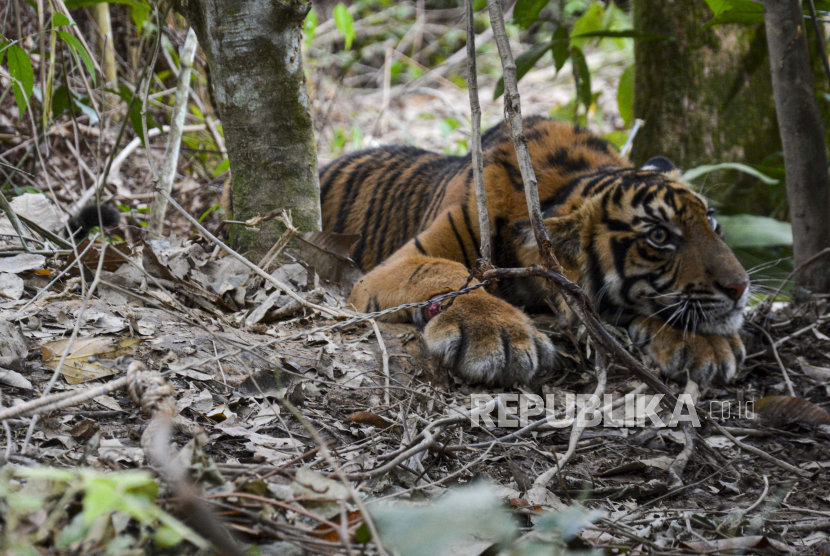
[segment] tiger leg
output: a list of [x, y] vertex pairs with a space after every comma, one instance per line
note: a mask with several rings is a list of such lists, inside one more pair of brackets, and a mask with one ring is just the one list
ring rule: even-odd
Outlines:
[[629, 326], [629, 334], [635, 344], [639, 345], [649, 360], [659, 367], [662, 375], [684, 383], [687, 375], [702, 386], [714, 381], [723, 384], [729, 384], [734, 378], [745, 357], [745, 349], [738, 333], [729, 336], [694, 334], [669, 326], [663, 321], [638, 316]]
[[[455, 297], [452, 303], [437, 303], [421, 308], [403, 310], [389, 316], [388, 320], [415, 322], [421, 326], [427, 349], [432, 356], [470, 382], [492, 385], [510, 385], [515, 382], [528, 383], [542, 369], [548, 369], [553, 365], [555, 350], [549, 338], [536, 329], [528, 316], [502, 299], [480, 289]], [[446, 250], [433, 256], [425, 253], [427, 246], [447, 245], [447, 241], [433, 243], [429, 229], [409, 242], [384, 263], [374, 269], [355, 285], [349, 300], [359, 311], [377, 311], [406, 303], [427, 301], [436, 296], [463, 288], [469, 276], [469, 271], [462, 263], [439, 256], [452, 254]]]

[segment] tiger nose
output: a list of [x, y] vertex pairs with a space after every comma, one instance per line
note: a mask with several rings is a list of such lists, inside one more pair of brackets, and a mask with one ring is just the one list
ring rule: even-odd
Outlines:
[[725, 293], [729, 298], [736, 301], [740, 299], [748, 287], [750, 282], [747, 280], [738, 283], [725, 286], [718, 284], [719, 289]]

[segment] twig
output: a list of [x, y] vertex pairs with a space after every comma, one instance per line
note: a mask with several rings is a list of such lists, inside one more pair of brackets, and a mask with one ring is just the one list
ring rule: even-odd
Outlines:
[[797, 397], [794, 391], [793, 385], [790, 379], [786, 368], [781, 359], [775, 344], [777, 343], [775, 341], [771, 336], [763, 327], [753, 322], [749, 321], [747, 322], [760, 331], [766, 338], [769, 343], [781, 371], [791, 397]]
[[800, 264], [787, 276], [773, 295], [769, 299], [773, 302], [781, 292], [787, 283], [803, 269], [814, 262], [821, 257], [828, 255], [830, 255], [830, 247], [827, 247], [816, 253]]
[[[150, 63], [147, 67], [148, 70], [144, 77], [144, 81], [139, 84], [139, 88], [142, 84], [145, 90], [142, 96], [142, 106], [140, 114], [146, 152], [149, 166], [151, 170], [153, 185], [157, 186], [159, 178], [153, 157], [150, 148], [148, 135], [147, 116], [147, 106], [150, 87], [159, 52], [162, 33], [162, 20], [157, 6], [155, 10], [157, 21], [157, 38]], [[133, 96], [138, 95], [138, 86]]]
[[18, 234], [23, 248], [26, 252], [30, 252], [31, 248], [26, 239], [26, 235], [24, 232], [22, 224], [3, 193], [0, 193], [0, 207], [9, 219], [13, 227]]
[[763, 491], [757, 500], [750, 506], [744, 510], [744, 514], [748, 514], [750, 512], [760, 505], [765, 498], [769, 490], [769, 481], [767, 475], [763, 475], [764, 487]]
[[670, 484], [670, 488], [678, 488], [683, 486], [682, 475], [689, 460], [692, 454], [695, 443], [695, 432], [690, 423], [684, 421], [683, 429], [685, 440], [685, 444], [683, 449], [668, 469], [668, 473], [671, 480]]
[[475, 42], [473, 0], [465, 0], [466, 14], [468, 86], [471, 110], [472, 129], [471, 146], [472, 165], [479, 222], [479, 231], [481, 254], [485, 263], [490, 264], [492, 259], [491, 254], [491, 239], [485, 187], [483, 175], [483, 168], [481, 134], [481, 109], [478, 95]]
[[487, 0], [491, 22], [503, 69], [504, 89], [504, 103], [505, 117], [508, 122], [512, 137], [524, 186], [529, 215], [544, 266], [561, 274], [561, 267], [555, 257], [549, 237], [543, 221], [535, 172], [532, 166], [523, 129], [523, 124], [520, 101], [517, 85], [517, 70], [507, 36], [500, 0]]
[[273, 263], [298, 232], [294, 226], [289, 214], [283, 209], [281, 213], [277, 218], [286, 228], [285, 232], [266, 254], [259, 263], [259, 267], [268, 272]]
[[384, 398], [385, 403], [388, 407], [390, 404], [390, 393], [389, 389], [390, 381], [389, 356], [381, 333], [376, 321], [373, 319], [370, 320], [382, 354], [382, 364], [384, 376], [385, 391]]
[[[534, 487], [539, 487], [546, 488], [548, 484], [561, 470], [570, 460], [575, 453], [579, 441], [583, 432], [587, 425], [585, 417], [588, 412], [595, 412], [598, 408], [591, 403], [584, 406], [580, 411], [575, 421], [571, 432], [568, 450], [561, 458], [557, 458], [557, 462], [554, 466], [537, 477], [534, 483]], [[599, 400], [605, 392], [607, 375], [607, 370], [600, 350], [596, 350], [596, 363], [597, 385], [592, 400]]]
[[[176, 95], [170, 123], [170, 127], [164, 161], [158, 186], [168, 193], [172, 191], [178, 161], [184, 123], [187, 112], [187, 102], [189, 95], [191, 71], [198, 43], [194, 29], [192, 26], [188, 33], [180, 54], [180, 68]], [[156, 195], [152, 209], [148, 229], [149, 236], [156, 239], [161, 237], [164, 225], [164, 219], [167, 206], [167, 199], [160, 195]]]
[[633, 143], [642, 125], [645, 123], [644, 120], [637, 118], [635, 121], [624, 144], [620, 151], [620, 156], [626, 158], [633, 147]]
[[315, 304], [310, 302], [295, 292], [288, 286], [284, 284], [242, 256], [222, 242], [206, 229], [182, 207], [175, 201], [169, 193], [160, 189], [155, 190], [166, 198], [171, 205], [177, 210], [196, 228], [216, 245], [237, 260], [241, 262], [259, 276], [282, 290], [288, 295], [303, 305], [329, 315], [340, 318], [348, 318], [350, 315], [342, 311], [331, 309], [327, 307]]

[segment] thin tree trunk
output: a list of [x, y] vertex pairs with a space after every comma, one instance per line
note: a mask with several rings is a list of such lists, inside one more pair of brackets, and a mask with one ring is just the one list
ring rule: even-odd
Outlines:
[[[291, 209], [293, 223], [300, 232], [321, 229], [316, 152], [301, 53], [301, 31], [303, 20], [310, 8], [309, 0], [175, 0], [174, 7], [183, 14], [194, 29], [208, 60], [226, 140], [233, 178], [232, 193], [233, 219], [244, 220], [280, 208]], [[232, 229], [233, 246], [251, 258], [258, 261], [283, 232], [282, 225], [273, 219], [254, 230], [236, 226]]]
[[[795, 265], [799, 267], [830, 245], [830, 183], [828, 179], [828, 162], [824, 137], [824, 130], [813, 87], [814, 79], [810, 61], [800, 0], [764, 0], [765, 18], [770, 57], [774, 95], [784, 152], [787, 192], [793, 231]], [[800, 271], [796, 278], [796, 283], [815, 292], [830, 292], [830, 257], [820, 257]]]
[[[166, 192], [171, 193], [175, 178], [179, 156], [183, 128], [187, 111], [187, 102], [189, 97], [191, 70], [198, 44], [193, 28], [190, 28], [180, 54], [180, 68], [176, 95], [170, 125], [170, 131], [166, 148], [164, 161], [158, 186]], [[165, 196], [156, 193], [150, 215], [150, 221], [147, 229], [149, 237], [153, 239], [158, 239], [162, 237], [166, 211], [168, 202]]]
[[117, 68], [115, 59], [112, 28], [111, 23], [109, 4], [105, 3], [94, 4], [90, 8], [92, 11], [95, 22], [100, 31], [99, 42], [102, 55], [103, 65], [103, 72], [106, 84], [116, 88], [117, 80]]

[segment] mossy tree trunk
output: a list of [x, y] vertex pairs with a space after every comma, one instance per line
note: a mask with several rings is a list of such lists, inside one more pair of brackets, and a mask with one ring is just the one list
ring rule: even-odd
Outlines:
[[[232, 175], [232, 207], [234, 220], [244, 220], [280, 208], [290, 209], [295, 227], [302, 232], [320, 230], [321, 222], [315, 145], [301, 53], [302, 23], [311, 5], [310, 0], [174, 0], [174, 6], [195, 30], [200, 44], [207, 57], [226, 140]], [[256, 232], [235, 225], [232, 234], [234, 247], [256, 261], [272, 246], [283, 230], [280, 224], [271, 221], [261, 225]]]
[[[639, 164], [656, 155], [665, 155], [682, 168], [727, 161], [758, 163], [781, 149], [774, 106], [764, 25], [747, 26], [727, 25], [710, 28], [702, 27], [714, 16], [703, 0], [634, 0], [632, 5], [635, 30], [666, 35], [670, 40], [657, 42], [635, 42], [635, 116], [646, 121], [635, 142], [632, 158]], [[766, 207], [754, 207], [763, 213]]]
[[802, 271], [796, 277], [796, 283], [813, 291], [823, 293], [830, 292], [830, 258], [819, 254], [830, 247], [830, 185], [828, 181], [828, 160], [824, 138], [824, 132], [815, 93], [807, 40], [803, 31], [804, 19], [800, 0], [764, 0], [766, 28], [768, 33], [772, 76], [785, 159], [787, 191], [793, 228], [795, 264]]

